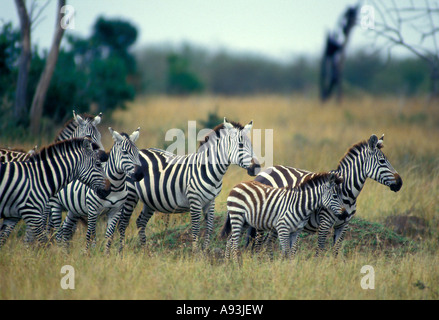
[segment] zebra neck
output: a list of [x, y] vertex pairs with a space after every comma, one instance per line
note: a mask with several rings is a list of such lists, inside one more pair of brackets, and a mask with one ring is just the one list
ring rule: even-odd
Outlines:
[[210, 143], [207, 148], [203, 150], [199, 150], [197, 157], [197, 162], [203, 164], [205, 169], [209, 168], [212, 169], [214, 168], [217, 173], [221, 175], [221, 178], [225, 174], [227, 170], [230, 165], [228, 158], [227, 153], [220, 142], [222, 141], [218, 139], [217, 143]]
[[292, 205], [294, 206], [294, 210], [302, 215], [308, 216], [317, 209], [322, 206], [321, 185], [306, 188], [305, 190], [300, 190], [300, 188], [294, 189], [294, 196]]
[[342, 175], [344, 179], [342, 188], [344, 197], [348, 196], [351, 200], [355, 201], [362, 189], [366, 181], [366, 176], [364, 172], [364, 154], [361, 152], [347, 155], [341, 160], [339, 168], [335, 171]]
[[60, 191], [61, 189], [74, 180], [74, 173], [76, 165], [75, 156], [72, 156], [66, 145], [49, 147], [41, 151], [37, 156], [33, 157], [30, 161], [34, 166], [35, 173], [33, 177], [39, 183], [44, 181], [43, 185], [49, 195], [54, 195]]
[[122, 170], [118, 170], [118, 169], [115, 164], [120, 160], [115, 159], [115, 158], [112, 152], [111, 152], [107, 161], [104, 165], [104, 171], [108, 178], [112, 186], [112, 189], [117, 188], [123, 185], [125, 185], [126, 177], [126, 173]]

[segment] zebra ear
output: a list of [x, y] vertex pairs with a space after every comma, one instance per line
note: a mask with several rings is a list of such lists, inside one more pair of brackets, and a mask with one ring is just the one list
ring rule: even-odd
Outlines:
[[86, 122], [79, 114], [78, 116], [74, 110], [73, 111], [73, 115], [74, 119], [77, 123], [78, 125], [83, 126], [87, 123]]
[[123, 140], [123, 138], [118, 132], [114, 130], [110, 127], [108, 128], [110, 132], [112, 135], [113, 139], [115, 142], [119, 142]]
[[343, 178], [337, 173], [330, 173], [328, 183], [327, 181], [327, 186], [328, 188], [332, 188], [333, 186], [341, 184], [343, 182]]
[[376, 135], [374, 134], [372, 134], [368, 142], [368, 145], [370, 150], [374, 150], [376, 147], [378, 143], [378, 139]]
[[224, 118], [224, 128], [229, 130], [234, 128], [233, 124], [229, 123], [226, 118], [225, 116]]
[[92, 123], [96, 126], [97, 125], [101, 122], [102, 116], [102, 112], [100, 112], [94, 119]]
[[377, 144], [377, 148], [381, 149], [381, 147], [382, 149], [384, 145], [383, 144], [384, 135], [383, 133], [381, 137], [378, 141]]
[[253, 124], [253, 120], [251, 120], [248, 124], [244, 126], [244, 130], [243, 128], [244, 133], [247, 133], [251, 131]]
[[130, 136], [130, 140], [133, 142], [136, 142], [139, 136], [139, 132], [140, 128], [139, 126]]

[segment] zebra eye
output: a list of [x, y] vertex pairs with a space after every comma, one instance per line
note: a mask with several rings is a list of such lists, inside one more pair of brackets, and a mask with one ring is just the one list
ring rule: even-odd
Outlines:
[[338, 195], [337, 194], [333, 194], [332, 197], [334, 199], [338, 199]]
[[386, 164], [386, 160], [382, 158], [380, 160], [379, 158], [379, 163], [383, 165]]

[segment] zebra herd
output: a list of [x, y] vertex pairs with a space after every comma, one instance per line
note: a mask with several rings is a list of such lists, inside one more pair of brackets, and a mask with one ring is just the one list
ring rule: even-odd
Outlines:
[[[49, 241], [47, 235], [56, 232], [55, 238], [67, 247], [79, 218], [87, 218], [86, 249], [95, 240], [97, 216], [107, 213], [106, 252], [109, 252], [115, 228], [120, 232], [120, 252], [125, 245], [125, 233], [134, 209], [140, 200], [144, 206], [136, 222], [141, 246], [146, 243], [145, 227], [154, 212], [171, 213], [190, 212], [193, 251], [199, 248], [200, 221], [203, 214], [206, 222], [206, 232], [202, 248], [209, 248], [213, 228], [215, 199], [221, 191], [225, 173], [231, 164], [237, 165], [256, 177], [254, 181], [240, 183], [232, 189], [227, 199], [227, 213], [221, 236], [227, 238], [226, 257], [232, 256], [237, 261], [239, 239], [244, 230], [248, 228], [247, 244], [253, 237], [255, 249], [259, 250], [264, 241], [264, 232], [268, 232], [265, 243], [271, 248], [272, 240], [278, 237], [283, 257], [292, 257], [296, 251], [300, 232], [318, 233], [317, 255], [322, 251], [330, 229], [334, 227], [334, 254], [338, 253], [347, 226], [356, 211], [356, 200], [368, 177], [398, 192], [402, 185], [402, 180], [382, 151], [384, 135], [379, 139], [374, 134], [368, 140], [352, 146], [341, 160], [336, 170], [319, 173], [278, 165], [256, 174], [260, 167], [248, 135], [252, 128], [253, 121], [244, 126], [226, 119], [207, 134], [195, 154], [179, 155], [155, 148], [139, 150], [135, 144], [139, 136], [140, 127], [130, 135], [108, 128], [115, 143], [107, 155], [101, 141], [101, 134], [97, 128], [102, 116], [77, 115], [73, 112], [73, 119], [65, 125], [52, 144], [37, 152], [28, 152], [0, 148], [0, 211], [3, 222], [0, 229], [0, 249], [20, 219], [25, 221], [28, 241], [35, 239], [42, 243]], [[62, 211], [67, 211], [66, 218], [62, 222]]]

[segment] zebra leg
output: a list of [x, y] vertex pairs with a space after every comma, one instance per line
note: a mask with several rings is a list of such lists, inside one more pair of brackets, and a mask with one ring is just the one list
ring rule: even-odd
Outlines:
[[327, 237], [333, 224], [332, 222], [327, 220], [324, 220], [320, 222], [318, 229], [318, 246], [316, 252], [316, 257], [320, 256], [323, 251], [324, 251]]
[[15, 227], [19, 220], [20, 219], [10, 218], [4, 218], [3, 222], [0, 228], [0, 248], [2, 247]]
[[56, 233], [55, 237], [57, 242], [61, 242], [63, 237], [62, 234], [62, 230], [61, 226], [62, 222], [62, 211], [63, 209], [60, 203], [54, 198], [55, 199], [50, 199], [49, 202], [48, 206], [50, 211], [49, 214], [50, 219], [49, 222], [49, 227], [50, 229], [54, 229]]
[[214, 211], [215, 205], [214, 201], [208, 205], [208, 206], [204, 208], [207, 209], [205, 214], [206, 226], [206, 232], [205, 236], [204, 249], [208, 251], [210, 243], [211, 237], [211, 235], [213, 231], [214, 215]]
[[278, 235], [280, 243], [282, 253], [282, 257], [285, 259], [286, 258], [290, 258], [291, 254], [290, 247], [290, 234], [287, 229], [282, 229], [278, 231]]
[[77, 216], [70, 212], [68, 212], [66, 217], [60, 228], [60, 234], [62, 237], [63, 244], [65, 249], [68, 250], [70, 241], [72, 239], [73, 233], [73, 229], [74, 229], [79, 218], [79, 216]]
[[297, 235], [299, 235], [298, 233], [294, 239], [292, 235], [290, 238], [291, 253], [293, 258], [295, 257], [297, 251], [301, 238]]
[[119, 253], [121, 253], [122, 252], [125, 245], [125, 236], [126, 228], [128, 227], [131, 216], [139, 200], [139, 199], [135, 190], [129, 190], [127, 199], [126, 200], [121, 211], [118, 228], [120, 236], [120, 242]]
[[139, 239], [139, 243], [141, 247], [144, 247], [146, 243], [146, 236], [145, 232], [146, 226], [150, 219], [154, 213], [151, 209], [144, 204], [144, 206], [137, 220], [136, 219], [136, 224], [138, 229]]
[[[270, 230], [267, 235], [266, 237], [267, 249], [270, 256], [270, 260], [272, 260], [274, 259], [274, 255], [273, 244], [276, 240], [278, 236], [276, 230]], [[263, 233], [262, 234], [263, 236]], [[263, 243], [263, 240], [262, 241]]]
[[264, 231], [260, 230], [258, 231], [257, 229], [256, 234], [256, 235], [254, 238], [253, 249], [257, 254], [260, 253], [264, 239]]
[[299, 241], [299, 239], [298, 235], [300, 234], [301, 230], [299, 230], [290, 234], [290, 258], [294, 258], [296, 254]]
[[347, 229], [348, 224], [344, 224], [338, 228], [334, 228], [334, 236], [333, 253], [334, 257], [337, 257], [339, 251], [344, 237], [345, 233]]
[[191, 225], [192, 239], [193, 239], [192, 244], [192, 249], [194, 252], [197, 251], [198, 247], [198, 243], [200, 227], [200, 219], [202, 211], [202, 207], [198, 201], [191, 201], [190, 204]]
[[93, 241], [95, 244], [96, 232], [96, 226], [97, 220], [99, 213], [94, 207], [89, 207], [88, 216], [88, 222], [86, 236], [86, 251], [88, 251], [90, 246], [91, 245]]
[[55, 237], [56, 241], [59, 243], [61, 242], [63, 238], [61, 225], [62, 221], [62, 206], [55, 198], [50, 200], [47, 206], [48, 208], [49, 209], [45, 211], [49, 211], [48, 215], [50, 218], [48, 229], [55, 229], [56, 234]]
[[236, 215], [232, 217], [230, 222], [232, 227], [231, 236], [229, 241], [231, 241], [231, 247], [233, 258], [236, 263], [239, 263], [238, 249], [240, 237], [241, 236], [244, 223], [244, 217], [240, 215]]
[[225, 253], [225, 259], [228, 260], [230, 259], [230, 252], [232, 245], [232, 236], [229, 236], [228, 240], [227, 241]]
[[42, 215], [39, 211], [35, 212], [22, 214], [22, 217], [31, 233], [31, 237], [37, 239], [40, 245], [42, 244], [46, 244], [48, 240], [45, 231], [47, 230], [44, 226], [44, 219]]
[[110, 249], [112, 242], [115, 229], [118, 222], [120, 218], [121, 212], [121, 208], [114, 208], [107, 214], [108, 216], [106, 234], [105, 236], [107, 240], [106, 247], [106, 251], [105, 249], [106, 254], [110, 254]]

